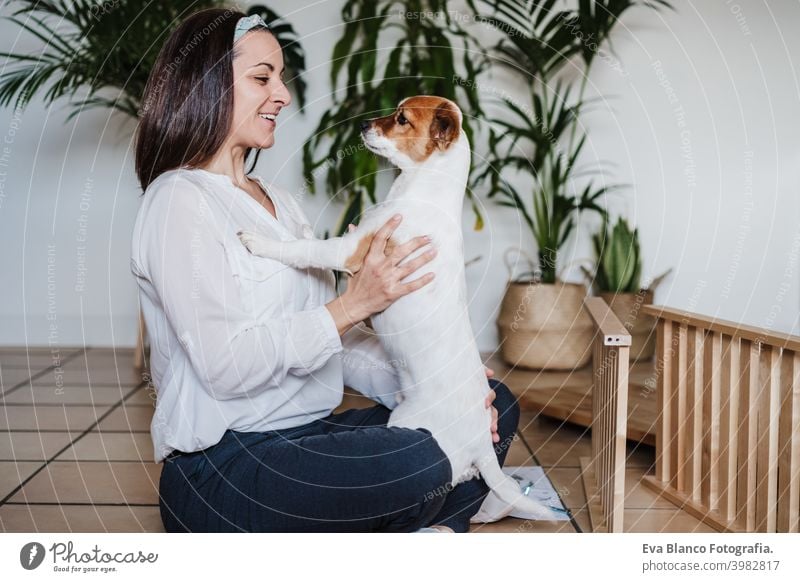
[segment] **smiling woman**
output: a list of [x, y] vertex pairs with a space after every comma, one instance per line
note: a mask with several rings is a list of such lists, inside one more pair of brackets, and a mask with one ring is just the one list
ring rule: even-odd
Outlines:
[[[428, 431], [385, 427], [399, 387], [398, 373], [377, 338], [361, 321], [429, 282], [425, 277], [401, 284], [410, 273], [400, 263], [427, 242], [415, 239], [386, 251], [397, 221], [390, 221], [374, 235], [362, 269], [349, 281], [346, 292], [337, 297], [333, 273], [319, 269], [296, 269], [248, 253], [235, 234], [242, 227], [279, 240], [314, 238], [311, 224], [294, 196], [244, 170], [249, 153], [274, 146], [277, 115], [293, 101], [283, 81], [284, 61], [281, 47], [265, 22], [233, 10], [213, 9], [193, 14], [178, 27], [164, 45], [148, 83], [136, 144], [136, 170], [145, 193], [134, 227], [130, 261], [152, 346], [150, 367], [158, 398], [151, 428], [156, 463], [164, 461], [159, 486], [161, 514], [166, 531], [413, 531], [432, 525], [465, 532], [489, 489], [477, 479], [437, 496], [452, 478], [449, 461]], [[496, 440], [512, 438], [519, 412], [508, 388], [494, 381], [495, 408], [501, 413]], [[345, 383], [379, 403], [370, 408], [332, 413], [341, 404]], [[425, 256], [415, 267], [422, 268], [432, 257]], [[496, 453], [503, 461], [506, 447]]]
[[[284, 70], [282, 49], [266, 24], [257, 16], [244, 17], [240, 12], [229, 9], [213, 9], [200, 12], [187, 19], [169, 38], [160, 52], [147, 83], [136, 138], [136, 170], [143, 190], [164, 171], [182, 167], [233, 167], [233, 159], [226, 163], [212, 157], [229, 148], [230, 143], [244, 141], [253, 145], [244, 150], [245, 159], [254, 148], [257, 156], [259, 149], [271, 147], [274, 142], [275, 117], [282, 107], [291, 104], [291, 97], [282, 79]], [[225, 31], [230, 31], [236, 42], [224, 37]], [[240, 170], [237, 183], [245, 183], [244, 176]], [[251, 34], [263, 30], [268, 34]], [[273, 75], [277, 67], [281, 76]]]

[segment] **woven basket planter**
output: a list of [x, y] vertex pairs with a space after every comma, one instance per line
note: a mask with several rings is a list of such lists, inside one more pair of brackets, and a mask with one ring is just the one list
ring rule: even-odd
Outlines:
[[[510, 274], [497, 321], [501, 355], [508, 364], [524, 368], [554, 370], [569, 370], [584, 367], [591, 360], [594, 329], [590, 318], [584, 311], [583, 302], [588, 290], [583, 284], [557, 282], [551, 285], [532, 281], [513, 281], [511, 263], [509, 262], [509, 248], [505, 255], [505, 262]], [[528, 260], [533, 267], [531, 259], [521, 252]]]
[[641, 312], [641, 306], [652, 304], [654, 295], [652, 289], [638, 293], [613, 293], [603, 292], [598, 295], [606, 301], [612, 311], [629, 331], [631, 335], [630, 362], [651, 360], [654, 355], [656, 346], [655, 333], [656, 319]]

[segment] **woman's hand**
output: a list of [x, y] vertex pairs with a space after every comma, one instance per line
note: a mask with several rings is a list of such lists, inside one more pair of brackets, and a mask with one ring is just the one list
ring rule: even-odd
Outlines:
[[[401, 245], [397, 245], [390, 253], [386, 254], [387, 243], [399, 224], [400, 220], [391, 219], [375, 233], [361, 268], [349, 281], [347, 289], [342, 298], [346, 303], [348, 312], [355, 323], [382, 311], [399, 298], [422, 287], [434, 279], [434, 273], [428, 273], [407, 283], [400, 282], [435, 257], [436, 249], [432, 248], [400, 266], [397, 265], [417, 249], [431, 242], [424, 236], [416, 237]], [[351, 225], [350, 230], [355, 230]]]
[[[494, 443], [499, 442], [500, 438], [497, 425], [498, 421], [498, 411], [492, 406], [492, 402], [496, 399], [496, 392], [491, 388], [490, 391], [486, 398], [486, 408], [491, 408], [492, 412], [492, 421], [490, 429], [491, 430], [492, 440]], [[493, 370], [485, 366], [485, 371], [487, 379], [494, 376], [494, 370]]]

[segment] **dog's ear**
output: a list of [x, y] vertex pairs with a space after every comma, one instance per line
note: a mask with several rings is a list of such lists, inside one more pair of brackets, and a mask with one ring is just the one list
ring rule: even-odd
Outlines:
[[447, 149], [454, 140], [458, 137], [460, 130], [460, 122], [458, 114], [449, 103], [442, 103], [436, 108], [430, 130], [430, 137], [435, 142], [437, 149], [443, 151]]

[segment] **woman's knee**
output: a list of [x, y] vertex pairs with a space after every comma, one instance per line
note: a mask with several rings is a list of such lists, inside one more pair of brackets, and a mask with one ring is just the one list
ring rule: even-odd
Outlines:
[[169, 533], [189, 531], [188, 525], [181, 520], [182, 506], [181, 501], [185, 501], [185, 495], [182, 494], [182, 476], [177, 468], [171, 460], [165, 460], [162, 466], [162, 470], [159, 482], [159, 508], [160, 514], [165, 531]]
[[450, 462], [430, 432], [425, 429], [404, 429], [396, 429], [401, 432], [395, 436], [404, 447], [405, 452], [401, 475], [397, 475], [398, 478], [395, 501], [404, 509], [392, 515], [386, 526], [386, 531], [413, 531], [430, 524], [443, 505], [447, 495], [451, 488], [452, 474]]
[[407, 466], [407, 477], [412, 484], [412, 488], [418, 495], [430, 497], [430, 493], [441, 488], [450, 483], [452, 479], [451, 465], [446, 455], [430, 432], [426, 429], [400, 429], [407, 431], [407, 438], [410, 442]]

